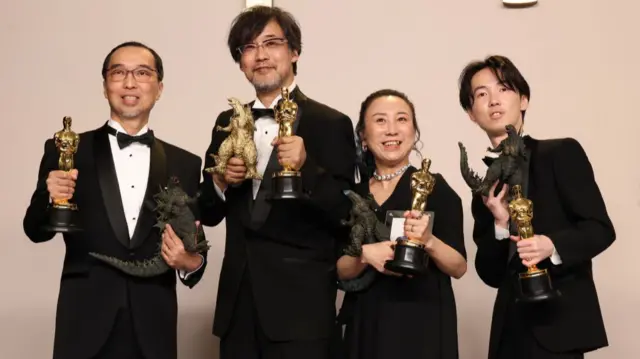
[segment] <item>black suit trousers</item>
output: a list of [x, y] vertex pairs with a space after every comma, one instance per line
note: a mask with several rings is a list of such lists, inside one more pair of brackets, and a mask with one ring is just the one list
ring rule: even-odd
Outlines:
[[251, 287], [251, 279], [248, 268], [245, 268], [233, 315], [231, 327], [225, 336], [221, 338], [220, 349], [220, 359], [330, 359], [330, 341], [326, 339], [310, 340], [276, 341], [269, 340], [265, 334], [258, 318]]
[[133, 327], [133, 323], [130, 310], [122, 308], [118, 313], [112, 330], [106, 342], [97, 355], [92, 358], [94, 359], [145, 359], [138, 343]]

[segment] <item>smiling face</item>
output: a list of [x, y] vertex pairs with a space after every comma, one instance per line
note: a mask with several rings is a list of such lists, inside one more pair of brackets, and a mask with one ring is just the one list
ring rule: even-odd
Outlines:
[[163, 84], [158, 79], [157, 69], [155, 67], [155, 61], [152, 53], [146, 49], [140, 47], [128, 46], [116, 50], [112, 55], [107, 68], [106, 78], [104, 82], [104, 96], [108, 100], [111, 111], [111, 118], [116, 121], [139, 120], [147, 121], [151, 110], [162, 94]]
[[512, 124], [516, 129], [520, 129], [522, 125], [522, 111], [526, 110], [528, 105], [528, 99], [500, 82], [492, 70], [488, 68], [484, 68], [476, 73], [471, 80], [471, 88], [473, 99], [473, 104], [471, 108], [468, 112], [470, 119], [481, 127], [489, 136], [494, 137], [504, 135], [506, 131], [505, 127]]
[[381, 165], [390, 168], [396, 168], [408, 163], [410, 153], [416, 140], [416, 130], [410, 105], [401, 98], [394, 96], [383, 96], [372, 101], [365, 113], [365, 124], [363, 132], [361, 136], [363, 143], [363, 147], [367, 147], [374, 157], [377, 165]]
[[240, 68], [244, 73], [247, 79], [251, 82], [258, 93], [265, 93], [276, 91], [292, 82], [294, 77], [293, 68], [293, 63], [298, 60], [298, 52], [290, 49], [282, 29], [275, 20], [269, 21], [260, 34], [254, 39], [252, 43], [242, 45], [242, 54], [240, 60]]

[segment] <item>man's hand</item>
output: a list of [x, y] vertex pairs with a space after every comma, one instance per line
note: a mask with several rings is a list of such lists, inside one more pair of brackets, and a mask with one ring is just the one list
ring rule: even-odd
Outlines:
[[517, 250], [524, 266], [528, 267], [536, 265], [553, 254], [555, 247], [550, 238], [544, 235], [535, 235], [531, 238], [522, 240], [519, 236], [511, 236], [511, 239], [517, 243]]
[[[162, 235], [162, 239], [161, 254], [166, 263], [172, 268], [178, 270], [183, 270], [189, 273], [194, 271], [201, 265], [202, 257], [195, 253], [186, 252], [181, 239], [176, 234], [173, 230], [170, 225], [167, 224]], [[199, 226], [199, 222], [196, 222], [196, 226]]]
[[298, 136], [291, 136], [289, 137], [275, 138], [272, 142], [272, 146], [277, 146], [278, 160], [280, 165], [283, 166], [287, 165], [298, 171], [304, 164], [306, 160], [306, 152], [303, 139]]
[[46, 181], [47, 189], [52, 200], [56, 200], [71, 199], [75, 190], [76, 181], [78, 176], [78, 169], [73, 169], [68, 172], [59, 170], [51, 171]]
[[508, 192], [508, 187], [505, 183], [503, 187], [496, 197], [494, 195], [495, 191], [499, 182], [500, 181], [496, 181], [491, 188], [490, 192], [488, 197], [483, 196], [483, 201], [485, 205], [490, 211], [494, 217], [495, 223], [499, 226], [503, 228], [508, 228], [508, 224], [510, 217], [508, 210], [508, 205], [506, 197]]
[[238, 184], [244, 181], [247, 169], [243, 160], [237, 157], [233, 157], [228, 160], [225, 171], [224, 176], [217, 174], [213, 174], [213, 179], [215, 183], [220, 189], [224, 191], [228, 185], [234, 184]]

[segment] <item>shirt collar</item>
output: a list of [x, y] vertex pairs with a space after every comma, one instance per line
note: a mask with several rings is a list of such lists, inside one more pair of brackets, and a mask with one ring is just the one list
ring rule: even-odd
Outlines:
[[[121, 125], [120, 123], [112, 119], [108, 119], [108, 125], [113, 128], [118, 132], [122, 132], [126, 134], [127, 133]], [[134, 134], [135, 136], [144, 134], [144, 133], [148, 132], [148, 125], [146, 125], [142, 127], [138, 133]]]
[[[257, 109], [274, 108], [278, 102], [282, 97], [280, 93], [272, 102], [270, 106], [266, 107], [260, 100], [256, 98], [254, 103], [252, 107]], [[288, 88], [290, 94], [293, 92], [297, 85], [296, 84], [295, 79]]]

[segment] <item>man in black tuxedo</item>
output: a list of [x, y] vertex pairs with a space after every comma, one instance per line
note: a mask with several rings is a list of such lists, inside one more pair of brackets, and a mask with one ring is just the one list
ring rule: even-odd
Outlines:
[[[523, 194], [534, 203], [532, 224], [535, 234], [532, 239], [520, 240], [515, 225], [511, 224], [507, 206], [508, 188], [494, 185], [489, 197], [473, 196], [472, 213], [475, 221], [473, 236], [478, 248], [475, 263], [478, 274], [487, 285], [498, 289], [492, 321], [488, 359], [561, 359], [584, 358], [584, 353], [607, 346], [608, 342], [592, 273], [592, 259], [611, 245], [616, 236], [587, 156], [579, 143], [571, 138], [539, 140], [524, 135], [525, 144], [530, 158], [524, 170]], [[507, 57], [491, 56], [482, 61], [472, 62], [465, 67], [460, 78], [460, 103], [473, 122], [486, 132], [494, 148], [506, 137], [505, 126], [511, 124], [522, 133], [524, 117], [530, 98], [529, 85], [516, 67]], [[553, 286], [561, 291], [561, 296], [548, 302], [529, 304], [516, 301], [518, 273], [525, 272], [527, 266], [535, 265], [549, 271]]]
[[[202, 224], [214, 227], [226, 217], [226, 249], [221, 271], [215, 314], [213, 333], [221, 338], [221, 358], [264, 359], [323, 359], [329, 357], [330, 337], [335, 324], [336, 275], [336, 242], [341, 231], [339, 220], [347, 217], [351, 205], [342, 191], [353, 187], [356, 155], [352, 121], [347, 116], [306, 96], [295, 83], [296, 63], [301, 51], [301, 32], [293, 17], [279, 8], [258, 6], [249, 9], [235, 18], [227, 41], [231, 55], [255, 89], [257, 99], [250, 104], [253, 108], [256, 128], [254, 139], [258, 150], [257, 171], [264, 176], [262, 180], [244, 180], [246, 169], [242, 160], [234, 158], [228, 161], [225, 176], [205, 174], [201, 199]], [[266, 201], [271, 189], [271, 177], [286, 162], [301, 172], [303, 190], [309, 197], [308, 201]], [[279, 131], [272, 110], [279, 100], [281, 87], [287, 87], [298, 106], [298, 116], [293, 125], [293, 136], [275, 140]], [[218, 115], [206, 155], [205, 167], [214, 167], [214, 162], [210, 155], [215, 154], [228, 133], [216, 131], [215, 127], [228, 125], [232, 111], [228, 110]]]
[[74, 169], [67, 173], [58, 170], [58, 156], [53, 140], [46, 140], [39, 170], [37, 185], [24, 218], [23, 229], [32, 242], [38, 243], [51, 240], [55, 235], [42, 230], [42, 226], [47, 224], [51, 200], [73, 198], [79, 209], [80, 225], [84, 232], [63, 235], [66, 251], [62, 272], [57, 309], [53, 359], [177, 359], [177, 317], [176, 272], [172, 270], [156, 277], [146, 278], [131, 277], [87, 254], [95, 252], [125, 260], [145, 260], [155, 256], [161, 244], [162, 255], [167, 264], [176, 270], [183, 284], [191, 288], [199, 281], [206, 267], [206, 255], [186, 253], [176, 233], [169, 229], [161, 235], [159, 229], [153, 227], [156, 222], [154, 195], [174, 175], [180, 180], [182, 188], [191, 196], [196, 196], [200, 181], [201, 159], [197, 156], [154, 137], [147, 125], [151, 109], [162, 93], [164, 72], [161, 58], [153, 49], [136, 42], [128, 42], [115, 47], [106, 57], [102, 70], [104, 93], [110, 105], [110, 118], [102, 127], [81, 134]]

